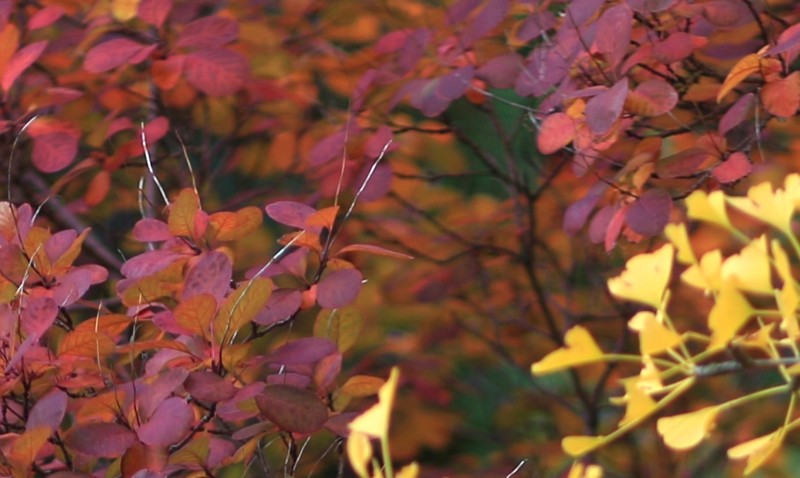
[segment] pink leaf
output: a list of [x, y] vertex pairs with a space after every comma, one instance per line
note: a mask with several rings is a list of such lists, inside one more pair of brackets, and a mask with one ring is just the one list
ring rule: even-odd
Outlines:
[[483, 0], [458, 0], [448, 7], [447, 14], [448, 25], [452, 25], [460, 22], [467, 18], [480, 4]]
[[231, 19], [215, 15], [212, 15], [195, 20], [187, 24], [179, 36], [175, 46], [177, 48], [184, 48], [188, 47], [202, 49], [215, 48], [220, 47], [237, 39], [238, 35], [238, 23]]
[[719, 125], [719, 133], [723, 136], [740, 124], [749, 118], [753, 111], [753, 107], [755, 103], [755, 95], [752, 93], [747, 93], [738, 99], [726, 112], [720, 120]]
[[57, 5], [51, 5], [43, 8], [38, 11], [33, 15], [32, 15], [28, 21], [28, 30], [34, 30], [47, 27], [54, 23], [65, 14], [65, 10], [61, 7]]
[[67, 306], [79, 300], [88, 290], [92, 283], [92, 273], [90, 270], [81, 268], [71, 268], [68, 272], [61, 277], [57, 286], [51, 289], [53, 294], [52, 299], [60, 306]]
[[318, 166], [326, 163], [334, 159], [341, 157], [345, 142], [346, 135], [345, 131], [339, 131], [327, 136], [321, 140], [313, 147], [309, 153], [308, 160], [312, 166]]
[[322, 358], [338, 351], [336, 344], [327, 339], [318, 337], [307, 337], [289, 342], [279, 348], [269, 355], [267, 359], [268, 363], [289, 366], [304, 364], [312, 364], [322, 359]]
[[150, 46], [142, 44], [127, 38], [115, 38], [99, 44], [92, 48], [86, 55], [84, 62], [84, 69], [89, 72], [94, 73], [101, 73], [109, 71], [126, 63], [134, 56]]
[[145, 22], [159, 28], [162, 26], [168, 16], [173, 4], [173, 0], [141, 0], [138, 9], [138, 17]]
[[36, 297], [28, 300], [21, 314], [21, 326], [25, 334], [32, 337], [36, 340], [48, 330], [55, 320], [58, 313], [58, 305], [50, 297]]
[[616, 205], [607, 205], [600, 209], [593, 217], [590, 223], [588, 232], [590, 241], [593, 243], [598, 244], [604, 242], [610, 221], [614, 216], [619, 207]]
[[660, 159], [656, 166], [656, 172], [659, 177], [669, 179], [690, 177], [697, 173], [699, 169], [709, 157], [708, 151], [698, 148], [690, 148], [690, 149], [682, 151], [666, 158]]
[[244, 405], [262, 392], [266, 385], [264, 382], [254, 382], [238, 390], [233, 398], [220, 404], [217, 408], [217, 415], [224, 420], [232, 422], [244, 420], [256, 416], [257, 412]]
[[556, 26], [557, 20], [554, 14], [547, 10], [543, 10], [530, 15], [525, 19], [516, 33], [516, 35], [521, 41], [528, 42], [540, 36], [543, 32], [547, 31]]
[[652, 189], [647, 191], [638, 198], [628, 210], [625, 220], [628, 225], [633, 231], [645, 236], [653, 236], [661, 233], [668, 222], [672, 207], [672, 200], [668, 192], [662, 189]]
[[48, 44], [47, 40], [35, 42], [30, 44], [17, 51], [8, 63], [2, 77], [2, 83], [1, 85], [6, 95], [20, 75], [38, 59], [44, 51]]
[[184, 256], [180, 255], [168, 250], [155, 250], [153, 251], [148, 251], [128, 259], [121, 267], [121, 273], [127, 277], [134, 279], [151, 275], [167, 267], [173, 262]]
[[55, 262], [59, 258], [70, 248], [77, 238], [77, 232], [72, 229], [60, 231], [52, 235], [45, 243], [44, 250], [47, 257], [51, 262]]
[[[355, 193], [364, 186], [359, 197], [359, 201], [366, 203], [378, 200], [384, 197], [391, 189], [394, 172], [389, 164], [383, 163], [372, 168], [372, 164], [365, 164], [358, 176], [353, 188]], [[371, 170], [373, 172], [369, 177], [369, 181], [365, 183]]]
[[181, 440], [190, 430], [194, 421], [194, 413], [191, 406], [182, 399], [177, 397], [169, 397], [161, 403], [147, 422], [136, 430], [138, 437], [143, 443], [153, 446], [168, 446]]
[[637, 86], [634, 91], [630, 93], [626, 107], [627, 109], [629, 103], [631, 112], [645, 116], [657, 116], [671, 111], [677, 104], [679, 97], [677, 92], [670, 84], [663, 80], [659, 79], [650, 79]]
[[308, 217], [315, 213], [316, 210], [304, 204], [292, 201], [279, 201], [266, 206], [265, 210], [268, 216], [279, 223], [301, 229], [305, 229]]
[[188, 82], [204, 93], [210, 96], [223, 96], [234, 93], [241, 89], [245, 84], [249, 74], [249, 63], [242, 55], [236, 52], [224, 49], [205, 49], [186, 55], [185, 74]]
[[332, 272], [321, 279], [317, 285], [317, 301], [321, 307], [332, 309], [344, 307], [354, 301], [361, 289], [363, 276], [357, 269], [341, 269]]
[[[138, 379], [135, 384], [137, 392], [137, 405], [141, 417], [149, 420], [156, 410], [164, 401], [168, 397], [180, 386], [184, 383], [189, 373], [186, 369], [180, 368], [168, 368], [159, 373], [154, 380], [152, 376], [148, 377], [148, 383]], [[132, 390], [128, 391], [132, 396]]]
[[541, 124], [537, 136], [537, 148], [543, 154], [551, 154], [556, 152], [570, 143], [573, 139], [575, 135], [575, 123], [573, 119], [565, 113], [558, 112], [547, 116]]
[[509, 8], [509, 0], [489, 0], [474, 18], [463, 30], [460, 39], [460, 44], [465, 47], [469, 47], [477, 40], [483, 37], [502, 22]]
[[332, 391], [331, 386], [335, 383], [336, 379], [341, 371], [342, 363], [342, 354], [338, 351], [321, 359], [314, 368], [313, 377], [316, 388], [320, 391]]
[[605, 0], [574, 0], [569, 3], [566, 14], [569, 19], [569, 24], [580, 27], [600, 10]]
[[615, 247], [617, 239], [621, 233], [625, 220], [625, 214], [628, 208], [627, 206], [617, 209], [616, 211], [609, 221], [606, 231], [604, 243], [604, 247], [607, 252], [612, 250]]
[[262, 414], [282, 429], [290, 432], [308, 434], [316, 431], [323, 427], [328, 417], [327, 408], [313, 392], [285, 385], [267, 385], [262, 394], [256, 397], [256, 402]]
[[678, 31], [671, 34], [666, 40], [656, 43], [653, 49], [653, 55], [655, 59], [663, 63], [668, 64], [674, 63], [682, 60], [693, 54], [694, 46], [690, 33]]
[[748, 157], [742, 152], [737, 151], [731, 154], [724, 162], [712, 169], [712, 176], [719, 182], [723, 184], [730, 184], [740, 180], [748, 175], [752, 172], [752, 164]]
[[164, 222], [156, 219], [148, 218], [143, 218], [136, 223], [133, 229], [132, 234], [133, 238], [142, 242], [156, 242], [165, 241], [173, 238], [174, 237], [169, 231], [169, 226]]
[[272, 292], [265, 307], [254, 320], [254, 322], [263, 325], [268, 325], [286, 320], [298, 310], [302, 302], [302, 295], [298, 290], [286, 289], [279, 289]]
[[410, 260], [415, 258], [413, 256], [406, 254], [383, 248], [383, 247], [367, 244], [351, 244], [340, 249], [336, 254], [338, 256], [348, 252], [364, 252], [399, 259]]
[[792, 63], [796, 57], [800, 54], [800, 24], [795, 24], [783, 31], [778, 38], [776, 45], [771, 48], [767, 51], [767, 54], [772, 55], [784, 54], [786, 63]]
[[230, 258], [224, 253], [217, 251], [210, 251], [202, 254], [200, 258], [191, 268], [187, 274], [184, 281], [184, 288], [182, 298], [186, 299], [202, 293], [207, 293], [215, 297], [217, 303], [221, 303], [223, 298], [230, 289], [230, 285], [233, 267]]
[[585, 110], [586, 119], [589, 129], [593, 134], [602, 135], [608, 132], [619, 118], [623, 108], [628, 91], [628, 78], [623, 78], [608, 90], [595, 96], [587, 102]]
[[289, 372], [287, 373], [271, 374], [266, 377], [266, 383], [269, 385], [286, 385], [302, 389], [307, 388], [311, 383], [311, 379], [308, 375], [304, 375], [296, 373]]
[[639, 12], [647, 13], [650, 12], [657, 12], [665, 10], [673, 5], [677, 0], [627, 0], [627, 2], [631, 8]]
[[622, 60], [628, 50], [632, 29], [632, 11], [626, 4], [618, 4], [606, 10], [601, 16], [597, 22], [597, 30], [595, 40], [595, 44], [600, 52], [606, 56], [610, 68], [615, 68]]
[[213, 372], [200, 370], [190, 373], [183, 385], [186, 390], [195, 398], [207, 403], [214, 403], [230, 399], [236, 394], [237, 389], [230, 381]]
[[127, 449], [136, 442], [136, 434], [124, 426], [114, 423], [93, 422], [84, 424], [75, 425], [69, 429], [64, 438], [65, 443], [67, 447], [82, 454], [95, 457], [117, 458], [123, 455]]
[[54, 389], [44, 396], [37, 400], [30, 412], [26, 425], [29, 430], [41, 426], [46, 426], [53, 430], [58, 429], [64, 417], [67, 407], [68, 398], [66, 393], [58, 389]]
[[35, 121], [27, 131], [33, 139], [32, 162], [41, 172], [50, 173], [60, 171], [69, 165], [77, 155], [79, 135], [78, 131], [69, 126], [52, 123], [38, 124]]

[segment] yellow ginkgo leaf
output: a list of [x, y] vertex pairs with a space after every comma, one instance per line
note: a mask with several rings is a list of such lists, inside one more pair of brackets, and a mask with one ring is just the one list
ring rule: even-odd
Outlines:
[[652, 312], [648, 311], [641, 311], [634, 316], [629, 322], [629, 328], [639, 333], [640, 341], [640, 350], [642, 354], [649, 355], [654, 355], [675, 347], [682, 343], [683, 339], [680, 335], [666, 327], [662, 322], [656, 319], [656, 315]]
[[781, 280], [785, 283], [796, 283], [792, 274], [792, 267], [788, 255], [785, 250], [777, 239], [773, 239], [770, 243], [773, 260], [773, 264], [775, 267]]
[[674, 246], [667, 244], [652, 253], [640, 254], [628, 260], [625, 271], [619, 276], [608, 280], [609, 291], [616, 297], [642, 303], [656, 308], [660, 306], [664, 292], [669, 281], [671, 274], [674, 252]]
[[640, 385], [640, 377], [634, 377], [623, 380], [623, 384], [626, 392], [623, 399], [626, 403], [626, 410], [624, 415], [619, 424], [619, 428], [637, 420], [641, 420], [654, 413], [657, 409], [657, 404], [643, 389]]
[[368, 436], [376, 438], [386, 439], [388, 436], [390, 417], [399, 377], [399, 369], [395, 366], [392, 370], [388, 379], [378, 392], [379, 398], [379, 402], [354, 419], [349, 425], [350, 430], [362, 433]]
[[713, 334], [708, 349], [713, 350], [725, 347], [728, 343], [746, 323], [750, 318], [753, 312], [753, 308], [749, 302], [739, 290], [729, 284], [723, 284], [714, 306], [709, 314], [708, 325]]
[[716, 417], [720, 409], [716, 406], [711, 406], [692, 412], [674, 416], [661, 418], [657, 422], [657, 431], [662, 437], [666, 445], [671, 448], [677, 450], [687, 450], [699, 444], [708, 434], [714, 426]]
[[688, 235], [685, 223], [670, 223], [664, 228], [664, 233], [677, 250], [676, 257], [678, 261], [684, 264], [693, 264], [697, 262], [694, 252], [690, 244]]
[[539, 361], [533, 364], [531, 370], [534, 375], [542, 375], [560, 371], [567, 368], [599, 361], [603, 359], [603, 353], [594, 340], [589, 332], [584, 327], [576, 326], [567, 331], [565, 335], [565, 346], [552, 352]]
[[785, 434], [785, 428], [780, 428], [774, 432], [760, 437], [755, 438], [730, 448], [727, 452], [729, 459], [741, 459], [746, 458], [747, 462], [744, 474], [748, 475], [757, 469], [781, 447]]
[[602, 436], [592, 436], [578, 435], [576, 436], [568, 436], [563, 439], [561, 443], [562, 449], [568, 454], [574, 457], [579, 457], [591, 452], [605, 444], [606, 437]]
[[776, 300], [781, 316], [781, 328], [792, 341], [796, 341], [800, 336], [800, 327], [796, 314], [800, 301], [795, 283], [793, 281], [785, 283], [780, 291], [776, 293]]
[[721, 275], [722, 255], [719, 249], [714, 249], [704, 254], [701, 258], [699, 264], [694, 264], [681, 274], [681, 280], [695, 288], [701, 289], [707, 294], [712, 291], [718, 291], [721, 286]]
[[732, 90], [751, 75], [755, 74], [759, 74], [763, 76], [768, 76], [777, 69], [780, 69], [780, 62], [774, 58], [766, 58], [758, 53], [752, 53], [743, 57], [736, 63], [727, 76], [719, 90], [717, 97], [718, 103]]
[[420, 470], [419, 466], [417, 462], [412, 462], [412, 463], [404, 467], [395, 474], [395, 478], [418, 478]]
[[690, 219], [702, 220], [722, 227], [733, 232], [733, 227], [729, 220], [725, 206], [725, 196], [723, 192], [718, 190], [708, 194], [704, 191], [700, 190], [695, 190], [686, 198], [687, 214]]
[[723, 280], [732, 282], [739, 289], [755, 293], [772, 294], [773, 290], [771, 275], [770, 259], [768, 255], [766, 235], [753, 240], [737, 254], [731, 256], [724, 261], [721, 268], [721, 276]]
[[351, 432], [347, 440], [346, 450], [351, 466], [359, 478], [369, 478], [368, 467], [369, 463], [372, 458], [373, 454], [372, 446], [369, 439], [365, 434], [358, 432]]
[[567, 478], [602, 478], [603, 474], [603, 470], [599, 465], [593, 464], [584, 465], [584, 464], [579, 462], [575, 462], [570, 469]]
[[780, 188], [774, 191], [772, 186], [768, 181], [750, 188], [746, 197], [727, 197], [727, 203], [752, 217], [773, 226], [788, 235], [794, 234], [791, 227], [791, 219], [795, 212], [800, 196], [800, 175], [792, 174], [785, 177], [784, 188]]

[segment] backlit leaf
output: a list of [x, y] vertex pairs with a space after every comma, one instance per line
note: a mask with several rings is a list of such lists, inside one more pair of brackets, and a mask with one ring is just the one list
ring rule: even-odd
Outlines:
[[626, 392], [623, 398], [626, 404], [626, 411], [618, 426], [622, 427], [642, 420], [659, 410], [657, 404], [639, 385], [640, 380], [639, 377], [624, 379], [623, 384]]
[[674, 247], [669, 243], [652, 253], [640, 254], [627, 261], [626, 268], [621, 275], [609, 280], [608, 285], [609, 291], [616, 297], [637, 302], [657, 308], [660, 306], [665, 289], [670, 280], [674, 253]]
[[603, 436], [566, 436], [561, 443], [562, 449], [568, 454], [574, 457], [582, 456], [593, 451], [606, 443], [606, 438]]
[[721, 275], [722, 255], [719, 249], [714, 249], [704, 254], [701, 258], [699, 263], [694, 264], [681, 274], [681, 279], [688, 284], [705, 292], [718, 291], [721, 287], [722, 280]]
[[342, 309], [330, 310], [324, 309], [319, 312], [314, 323], [314, 336], [327, 338], [336, 344], [339, 351], [343, 353], [357, 343], [358, 336], [363, 324], [363, 319], [360, 313], [354, 307], [347, 307]]
[[558, 112], [547, 116], [541, 124], [537, 136], [537, 147], [542, 154], [552, 154], [569, 144], [573, 140], [575, 132], [574, 120], [564, 113]]
[[717, 415], [719, 412], [719, 407], [712, 406], [697, 410], [689, 413], [661, 418], [657, 422], [657, 428], [658, 432], [662, 437], [666, 445], [675, 450], [686, 450], [692, 448], [700, 443], [708, 434], [714, 426]]
[[714, 305], [708, 317], [708, 325], [712, 332], [712, 340], [708, 347], [709, 351], [725, 347], [736, 335], [739, 330], [748, 322], [753, 313], [753, 307], [740, 291], [731, 285], [723, 283]]
[[709, 194], [702, 190], [696, 190], [687, 197], [685, 202], [688, 210], [687, 214], [689, 218], [708, 222], [715, 224], [732, 231], [733, 228], [728, 217], [725, 205], [726, 198], [722, 191], [714, 191]]
[[746, 458], [747, 462], [744, 474], [748, 475], [760, 467], [782, 447], [785, 435], [785, 429], [782, 428], [771, 433], [747, 441], [728, 449], [727, 454], [729, 459], [741, 459]]
[[748, 190], [747, 197], [726, 197], [727, 203], [748, 215], [758, 220], [771, 225], [787, 235], [792, 235], [791, 219], [794, 214], [797, 202], [800, 197], [800, 174], [791, 174], [785, 177], [784, 186], [773, 191], [772, 185], [768, 182], [764, 182], [752, 187]]
[[543, 375], [559, 371], [564, 369], [596, 362], [603, 360], [603, 353], [594, 340], [588, 330], [581, 326], [575, 326], [567, 331], [564, 338], [565, 346], [550, 353], [541, 360], [533, 364], [531, 370], [534, 375]]
[[214, 336], [220, 344], [225, 339], [229, 339], [242, 327], [255, 318], [260, 310], [267, 304], [272, 288], [272, 282], [268, 279], [258, 277], [241, 284], [225, 298], [213, 322]]
[[209, 216], [209, 225], [212, 232], [212, 239], [218, 241], [233, 241], [245, 237], [254, 231], [261, 225], [263, 218], [260, 209], [255, 207], [246, 207], [233, 213], [229, 212], [221, 212], [215, 213]]
[[199, 199], [196, 192], [190, 188], [186, 188], [181, 191], [176, 199], [170, 205], [168, 221], [169, 232], [175, 236], [180, 236], [193, 237], [195, 230], [195, 216], [200, 209]]

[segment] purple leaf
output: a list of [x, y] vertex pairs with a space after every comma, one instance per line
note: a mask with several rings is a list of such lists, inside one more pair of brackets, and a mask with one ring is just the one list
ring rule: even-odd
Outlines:
[[272, 292], [265, 307], [253, 321], [262, 325], [268, 325], [285, 320], [298, 310], [302, 302], [302, 295], [300, 291], [291, 289], [279, 289]]
[[332, 309], [344, 307], [354, 301], [361, 289], [363, 276], [357, 269], [341, 269], [332, 272], [321, 279], [317, 285], [317, 301], [321, 307]]
[[469, 47], [477, 40], [483, 37], [502, 22], [509, 8], [509, 0], [489, 0], [474, 18], [463, 30], [460, 39], [460, 44], [465, 47]]
[[574, 0], [569, 3], [566, 14], [570, 25], [581, 26], [599, 11], [605, 1], [606, 0]]
[[608, 9], [602, 14], [597, 23], [597, 30], [595, 38], [595, 44], [599, 51], [605, 55], [611, 69], [615, 68], [622, 60], [628, 50], [632, 29], [632, 11], [626, 4], [618, 4]]
[[585, 110], [586, 121], [590, 131], [597, 135], [602, 135], [607, 133], [620, 117], [628, 91], [628, 78], [623, 78], [608, 90], [595, 96], [587, 102]]
[[305, 229], [308, 217], [315, 213], [316, 210], [304, 204], [292, 201], [280, 201], [267, 205], [265, 208], [267, 215], [276, 221], [282, 224], [301, 229]]
[[706, 150], [698, 148], [690, 148], [690, 149], [682, 151], [671, 156], [658, 160], [656, 167], [656, 172], [659, 177], [669, 179], [690, 177], [698, 172], [700, 167], [708, 159], [709, 154]]
[[128, 448], [136, 442], [136, 434], [124, 426], [114, 423], [105, 423], [96, 422], [72, 426], [64, 438], [65, 443], [68, 448], [88, 456], [98, 457], [115, 458], [122, 456]]
[[308, 160], [312, 166], [318, 166], [324, 164], [337, 158], [341, 158], [347, 135], [346, 131], [339, 131], [322, 139], [313, 147], [309, 153]]
[[328, 417], [327, 408], [315, 394], [309, 391], [286, 385], [268, 385], [260, 395], [256, 397], [256, 402], [261, 413], [268, 419], [284, 430], [295, 433], [310, 434], [322, 428]]
[[730, 131], [743, 122], [752, 114], [755, 101], [755, 95], [752, 93], [747, 93], [738, 99], [725, 113], [720, 120], [719, 125], [719, 133], [724, 136]]
[[143, 242], [156, 242], [165, 241], [173, 238], [174, 237], [169, 231], [168, 224], [160, 220], [149, 218], [145, 218], [138, 221], [133, 228], [132, 235], [134, 239]]
[[596, 183], [585, 196], [569, 206], [565, 213], [563, 227], [566, 233], [570, 235], [576, 234], [583, 226], [599, 200], [607, 188], [606, 183]]
[[483, 0], [458, 0], [449, 7], [447, 11], [447, 19], [449, 26], [460, 22], [467, 18], [477, 7]]
[[186, 390], [195, 398], [208, 403], [214, 403], [227, 400], [234, 396], [237, 390], [233, 384], [229, 381], [215, 373], [201, 370], [190, 373], [183, 385]]
[[232, 277], [232, 263], [229, 257], [224, 253], [217, 251], [211, 251], [201, 255], [199, 259], [188, 272], [184, 281], [184, 286], [182, 298], [186, 299], [202, 293], [207, 293], [213, 296], [220, 303], [230, 289], [230, 284]]
[[177, 397], [170, 397], [163, 401], [158, 407], [147, 422], [136, 430], [139, 438], [143, 443], [153, 446], [168, 446], [181, 440], [190, 430], [194, 421], [194, 413], [191, 406], [182, 399]]
[[777, 55], [782, 53], [786, 53], [786, 62], [791, 64], [800, 52], [800, 24], [795, 24], [783, 31], [778, 38], [776, 45], [771, 48], [767, 51], [767, 55]]
[[66, 411], [68, 398], [66, 393], [58, 389], [51, 390], [51, 392], [37, 400], [30, 412], [26, 425], [29, 430], [41, 426], [46, 426], [53, 430], [58, 429], [64, 417]]
[[692, 40], [691, 35], [685, 32], [678, 31], [671, 34], [666, 40], [656, 43], [653, 49], [653, 57], [657, 60], [663, 63], [668, 64], [674, 63], [682, 60], [693, 54], [694, 46]]
[[53, 299], [58, 305], [63, 307], [72, 304], [82, 297], [86, 293], [93, 282], [93, 273], [91, 270], [82, 268], [70, 268], [70, 270], [60, 278], [58, 285], [52, 289]]
[[312, 364], [333, 353], [338, 351], [336, 344], [327, 339], [318, 337], [309, 337], [296, 340], [288, 343], [280, 347], [267, 357], [267, 363], [289, 366], [304, 364]]
[[167, 250], [157, 250], [153, 251], [148, 251], [128, 259], [121, 267], [121, 273], [131, 279], [135, 279], [151, 275], [165, 268], [183, 256], [174, 252]]
[[647, 191], [638, 198], [628, 210], [625, 219], [626, 223], [630, 226], [632, 230], [645, 236], [653, 236], [661, 233], [668, 222], [672, 207], [672, 200], [668, 192], [662, 189], [652, 189]]
[[307, 375], [289, 372], [287, 373], [273, 374], [266, 376], [266, 383], [269, 385], [277, 384], [290, 386], [303, 389], [308, 387], [311, 383], [311, 378]]
[[609, 223], [619, 207], [616, 205], [608, 205], [600, 209], [593, 217], [590, 223], [588, 233], [591, 242], [597, 244], [604, 242]]
[[516, 53], [508, 53], [491, 59], [479, 67], [475, 75], [476, 77], [485, 81], [493, 88], [510, 88], [514, 86], [517, 77], [523, 69], [523, 62], [522, 57]]
[[266, 386], [264, 382], [255, 382], [244, 387], [238, 390], [233, 398], [220, 404], [217, 408], [217, 415], [224, 420], [232, 422], [245, 420], [258, 414], [250, 408], [244, 405], [253, 402], [255, 396], [259, 395]]
[[540, 36], [544, 32], [556, 26], [557, 20], [554, 14], [551, 11], [543, 10], [530, 15], [525, 19], [516, 33], [517, 38], [522, 41], [527, 42]]

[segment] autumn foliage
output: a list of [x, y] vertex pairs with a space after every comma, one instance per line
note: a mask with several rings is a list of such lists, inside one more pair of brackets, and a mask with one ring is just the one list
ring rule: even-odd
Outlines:
[[705, 476], [785, 472], [796, 459], [798, 349], [800, 176], [795, 175], [800, 94], [800, 13], [792, 1], [709, 0], [201, 1], [192, 0], [0, 1], [0, 162], [4, 176], [0, 223], [0, 476], [343, 476], [403, 478], [422, 476]]

